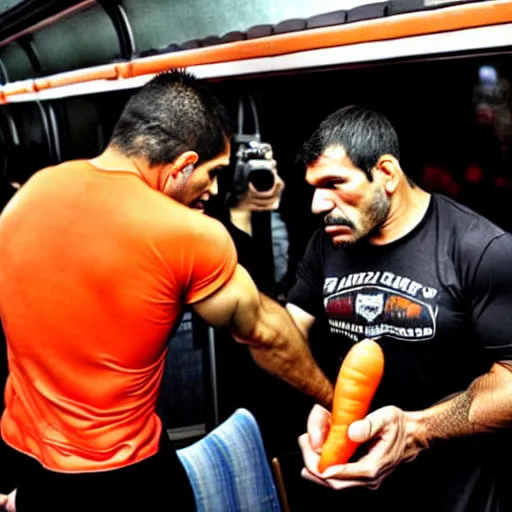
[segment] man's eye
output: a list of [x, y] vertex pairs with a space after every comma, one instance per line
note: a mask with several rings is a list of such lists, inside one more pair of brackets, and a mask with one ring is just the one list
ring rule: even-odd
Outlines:
[[334, 181], [330, 181], [325, 183], [322, 187], [322, 188], [331, 189], [337, 189], [345, 183], [345, 180], [336, 180]]

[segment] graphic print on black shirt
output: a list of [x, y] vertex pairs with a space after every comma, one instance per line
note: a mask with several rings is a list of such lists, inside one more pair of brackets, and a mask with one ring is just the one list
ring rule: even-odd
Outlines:
[[435, 288], [426, 286], [408, 277], [397, 275], [388, 271], [364, 271], [366, 272], [353, 273], [340, 277], [325, 277], [323, 289], [325, 310], [327, 314], [331, 333], [343, 335], [355, 341], [370, 338], [376, 339], [384, 335], [402, 340], [413, 341], [432, 339], [436, 332], [436, 320], [438, 309], [435, 299], [439, 291]]

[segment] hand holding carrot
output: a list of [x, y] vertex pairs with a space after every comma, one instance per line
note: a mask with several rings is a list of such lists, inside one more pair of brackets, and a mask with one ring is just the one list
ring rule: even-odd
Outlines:
[[322, 473], [318, 469], [320, 458], [320, 450], [329, 429], [331, 418], [331, 413], [319, 405], [315, 405], [311, 411], [308, 420], [308, 432], [299, 437], [299, 443], [306, 467], [302, 470], [302, 477], [318, 484], [337, 490], [358, 486], [374, 489], [378, 488], [382, 481], [387, 476], [401, 463], [412, 460], [422, 449], [415, 440], [414, 433], [418, 427], [412, 414], [393, 406], [388, 406], [374, 411], [361, 420], [351, 424], [348, 430], [348, 437], [355, 443], [373, 443], [367, 454], [357, 461], [331, 466]]
[[[407, 414], [395, 407], [383, 408], [366, 416], [384, 371], [384, 355], [378, 343], [367, 338], [355, 344], [344, 358], [335, 387], [332, 413], [317, 405], [313, 408], [308, 419], [308, 433], [301, 436], [299, 440], [306, 466], [303, 472], [303, 476], [318, 483], [338, 489], [360, 485], [376, 489], [385, 476], [404, 460], [409, 460], [418, 453], [413, 448], [412, 437], [408, 435]], [[373, 440], [373, 445], [367, 454], [357, 462], [348, 463], [359, 445]]]

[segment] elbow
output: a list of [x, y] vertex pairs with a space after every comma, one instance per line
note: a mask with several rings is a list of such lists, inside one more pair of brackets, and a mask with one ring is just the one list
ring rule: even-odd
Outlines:
[[251, 315], [245, 315], [243, 324], [234, 335], [237, 341], [247, 344], [256, 349], [275, 349], [286, 344], [286, 337], [282, 335], [287, 330], [286, 323], [283, 318], [284, 309], [270, 299], [260, 293], [260, 301], [253, 311]]

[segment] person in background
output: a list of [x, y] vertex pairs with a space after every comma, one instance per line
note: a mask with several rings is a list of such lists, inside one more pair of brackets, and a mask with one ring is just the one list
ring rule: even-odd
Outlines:
[[[278, 299], [283, 300], [286, 292], [283, 281], [288, 271], [288, 251], [289, 247], [287, 227], [280, 214], [279, 208], [285, 183], [278, 173], [276, 161], [272, 158], [272, 172], [274, 179], [272, 187], [267, 190], [257, 190], [252, 182], [247, 182], [247, 192], [241, 197], [237, 197], [232, 194], [228, 195], [228, 213], [223, 222], [232, 236], [236, 238], [236, 231], [244, 233], [253, 240], [251, 252], [256, 267], [260, 268], [260, 274], [261, 286]], [[258, 223], [265, 218], [270, 220], [269, 224], [262, 226], [268, 230], [262, 235], [269, 235], [270, 244], [261, 241], [255, 233], [259, 228]], [[271, 259], [266, 268], [262, 263], [262, 259]], [[266, 249], [269, 255], [262, 254]], [[260, 242], [262, 246], [254, 246]]]
[[187, 305], [209, 325], [228, 329], [236, 340], [245, 345], [258, 365], [328, 407], [332, 399], [332, 386], [315, 362], [299, 330], [285, 309], [259, 291], [245, 269], [237, 264], [236, 248], [223, 225], [203, 214], [205, 204], [217, 191], [217, 174], [230, 163], [230, 124], [223, 107], [202, 82], [182, 70], [159, 74], [130, 98], [120, 117], [106, 150], [94, 159], [65, 162], [36, 172], [19, 190], [0, 216], [0, 313], [7, 340], [9, 371], [6, 389], [6, 407], [1, 419], [0, 503], [21, 512], [44, 509], [57, 511], [166, 510], [196, 510], [191, 486], [155, 411], [169, 337]]
[[331, 467], [322, 474], [318, 471], [319, 454], [331, 420], [331, 410], [316, 404], [310, 413], [306, 432], [299, 439], [305, 465], [303, 476], [314, 483], [325, 501], [331, 500], [339, 510], [382, 510], [426, 512], [494, 512], [508, 510], [504, 490], [509, 488], [512, 406], [512, 236], [477, 213], [442, 195], [427, 193], [414, 183], [401, 167], [398, 137], [390, 122], [381, 114], [359, 106], [348, 106], [330, 114], [303, 145], [302, 157], [306, 170], [306, 181], [315, 189], [311, 210], [324, 218], [324, 227], [314, 233], [298, 270], [297, 281], [289, 293], [287, 308], [305, 337], [316, 322], [330, 331], [330, 339], [312, 340], [331, 353], [330, 366], [323, 368], [334, 382], [341, 363], [351, 346], [365, 338], [375, 339], [385, 352], [384, 376], [367, 417], [351, 424], [347, 435], [362, 446], [349, 463]]

